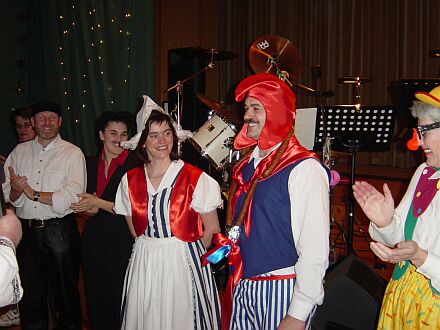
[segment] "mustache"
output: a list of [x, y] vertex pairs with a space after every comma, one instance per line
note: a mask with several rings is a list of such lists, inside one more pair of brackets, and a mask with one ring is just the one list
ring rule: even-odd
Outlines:
[[258, 122], [251, 119], [246, 119], [244, 122], [247, 124], [253, 124], [251, 123], [257, 124]]

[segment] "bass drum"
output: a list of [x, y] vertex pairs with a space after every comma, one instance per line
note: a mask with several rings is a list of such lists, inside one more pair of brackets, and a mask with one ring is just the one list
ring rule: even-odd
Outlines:
[[235, 137], [236, 133], [234, 126], [230, 124], [227, 120], [221, 117], [217, 114], [212, 114], [211, 118], [193, 134], [193, 137], [189, 139], [190, 142], [198, 152], [214, 166], [217, 170], [221, 171], [227, 163], [230, 154], [231, 146], [231, 140]]

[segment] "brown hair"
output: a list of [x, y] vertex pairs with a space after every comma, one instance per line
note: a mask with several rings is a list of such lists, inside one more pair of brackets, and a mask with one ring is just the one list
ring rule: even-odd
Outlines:
[[10, 123], [15, 129], [16, 122], [16, 118], [20, 116], [27, 120], [30, 120], [32, 111], [33, 110], [29, 107], [25, 107], [23, 108], [19, 108], [11, 112], [10, 119], [9, 117]]
[[179, 159], [177, 150], [178, 144], [178, 140], [176, 132], [171, 120], [170, 116], [162, 112], [153, 109], [150, 115], [146, 122], [137, 146], [135, 152], [140, 164], [146, 164], [150, 163], [150, 158], [149, 160], [148, 154], [144, 146], [147, 139], [152, 123], [159, 123], [157, 124], [167, 123], [171, 129], [173, 137], [173, 146], [170, 155], [170, 160], [175, 160]]

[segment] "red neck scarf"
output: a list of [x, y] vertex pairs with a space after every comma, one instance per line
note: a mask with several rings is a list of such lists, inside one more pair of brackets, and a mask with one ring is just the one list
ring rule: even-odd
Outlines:
[[[288, 142], [287, 148], [281, 156], [273, 171], [267, 178], [263, 178], [263, 174], [266, 170], [273, 162], [276, 154], [276, 150], [272, 151], [268, 156], [261, 160], [255, 170], [253, 175], [249, 181], [245, 182], [242, 175], [242, 169], [249, 161], [252, 155], [249, 153], [242, 162], [239, 163], [233, 170], [232, 180], [236, 183], [237, 187], [234, 195], [232, 196], [231, 211], [233, 216], [235, 213], [235, 209], [238, 198], [243, 192], [249, 192], [250, 185], [254, 178], [260, 178], [259, 182], [267, 179], [287, 166], [304, 159], [309, 158], [319, 159], [316, 154], [302, 147], [294, 135], [292, 135]], [[244, 221], [244, 227], [246, 235], [249, 236], [251, 228], [251, 216], [252, 198], [249, 204], [248, 204]]]
[[102, 148], [99, 155], [97, 173], [97, 182], [96, 193], [98, 197], [102, 197], [101, 196], [116, 169], [124, 164], [128, 156], [128, 151], [124, 150], [121, 154], [111, 160], [108, 170], [107, 177], [105, 174], [105, 155], [104, 148]]

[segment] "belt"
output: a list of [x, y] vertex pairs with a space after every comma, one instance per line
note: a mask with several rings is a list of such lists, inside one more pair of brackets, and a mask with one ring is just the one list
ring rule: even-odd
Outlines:
[[277, 275], [263, 276], [259, 276], [246, 278], [246, 280], [255, 281], [262, 281], [275, 280], [294, 279], [296, 278], [296, 274], [288, 274], [284, 275]]
[[33, 228], [42, 228], [53, 225], [57, 225], [61, 223], [63, 219], [63, 218], [42, 219], [20, 219], [23, 225], [24, 224], [28, 225], [28, 227]]

